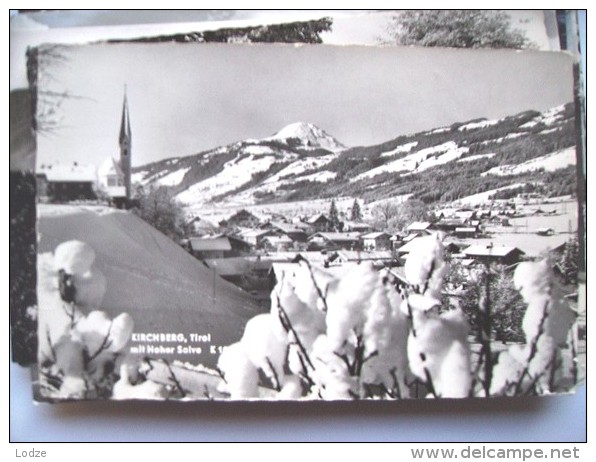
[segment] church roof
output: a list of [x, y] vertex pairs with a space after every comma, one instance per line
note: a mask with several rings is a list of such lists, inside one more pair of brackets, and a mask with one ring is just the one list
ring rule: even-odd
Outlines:
[[108, 157], [102, 164], [99, 168], [98, 173], [99, 176], [105, 176], [113, 174], [120, 176], [124, 175], [118, 161], [111, 157]]
[[131, 135], [130, 120], [128, 108], [127, 98], [125, 92], [124, 98], [122, 112], [120, 132], [119, 139], [120, 144], [126, 141], [130, 142]]

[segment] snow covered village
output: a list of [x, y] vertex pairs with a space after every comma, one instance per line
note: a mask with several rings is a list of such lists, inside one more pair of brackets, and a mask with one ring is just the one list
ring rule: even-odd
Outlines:
[[[35, 176], [37, 195], [37, 303], [39, 380], [35, 383], [37, 400], [48, 401], [79, 399], [234, 399], [329, 400], [481, 397], [548, 394], [572, 391], [585, 374], [585, 283], [581, 265], [576, 170], [576, 115], [572, 89], [556, 80], [526, 101], [517, 94], [499, 110], [480, 115], [473, 99], [445, 118], [438, 109], [452, 99], [430, 93], [422, 124], [397, 130], [399, 114], [380, 103], [394, 90], [345, 111], [346, 120], [373, 120], [361, 132], [372, 133], [379, 125], [394, 135], [359, 141], [329, 134], [341, 111], [331, 111], [326, 125], [320, 100], [333, 83], [344, 102], [357, 90], [350, 81], [336, 78], [355, 63], [346, 50], [307, 51], [308, 59], [320, 65], [330, 52], [340, 69], [325, 77], [322, 89], [314, 91], [308, 72], [300, 84], [301, 51], [270, 47], [264, 51], [240, 47], [243, 53], [290, 59], [302, 100], [275, 79], [260, 91], [257, 77], [247, 83], [212, 72], [223, 86], [217, 100], [207, 96], [192, 122], [181, 116], [180, 102], [156, 130], [149, 118], [160, 112], [127, 72], [127, 86], [110, 83], [110, 90], [100, 91], [101, 79], [91, 82], [83, 74], [76, 91], [105, 95], [96, 115], [97, 132], [41, 141]], [[273, 93], [284, 108], [265, 117], [267, 129], [246, 122], [245, 101], [223, 95], [237, 87], [256, 102]], [[571, 64], [558, 56], [542, 57], [540, 72], [571, 74]], [[229, 136], [208, 125], [209, 118], [234, 118], [237, 112], [242, 130]], [[74, 49], [72, 61], [111, 59], [106, 47]], [[213, 143], [193, 153], [174, 153], [180, 143], [212, 133]], [[355, 51], [382, 61], [414, 62], [409, 50], [389, 57], [381, 50]], [[529, 74], [527, 61], [506, 53], [493, 73], [514, 67]], [[201, 52], [217, 63], [234, 62], [222, 50], [205, 46]], [[56, 156], [70, 145], [93, 155]], [[485, 56], [459, 54], [457, 67]], [[81, 117], [86, 103], [75, 100], [71, 117]], [[249, 75], [249, 62], [225, 75]], [[134, 48], [135, 57], [151, 56], [148, 46]], [[175, 141], [156, 147], [169, 131], [175, 132]], [[169, 87], [162, 99], [167, 102], [181, 96]], [[516, 85], [499, 79], [503, 93]], [[126, 47], [117, 62], [130, 57]], [[457, 81], [457, 71], [443, 78]]]

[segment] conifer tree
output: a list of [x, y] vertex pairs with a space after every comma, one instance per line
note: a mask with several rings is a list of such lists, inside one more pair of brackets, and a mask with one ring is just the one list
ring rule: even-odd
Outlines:
[[338, 230], [340, 227], [340, 223], [338, 211], [335, 202], [336, 201], [332, 199], [329, 212], [329, 219], [331, 223], [331, 225], [334, 230]]
[[362, 221], [362, 213], [357, 199], [354, 199], [354, 202], [351, 209], [351, 214], [350, 219], [353, 221], [358, 222]]
[[573, 284], [577, 283], [579, 250], [579, 245], [577, 239], [574, 238], [568, 241], [565, 245], [565, 249], [560, 261], [561, 270], [566, 284]]

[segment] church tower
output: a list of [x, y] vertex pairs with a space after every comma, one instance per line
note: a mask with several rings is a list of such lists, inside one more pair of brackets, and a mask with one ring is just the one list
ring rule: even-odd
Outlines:
[[126, 89], [125, 89], [122, 112], [120, 132], [119, 136], [120, 154], [120, 166], [124, 175], [124, 184], [126, 191], [126, 198], [129, 202], [131, 198], [131, 135], [130, 120], [127, 100]]

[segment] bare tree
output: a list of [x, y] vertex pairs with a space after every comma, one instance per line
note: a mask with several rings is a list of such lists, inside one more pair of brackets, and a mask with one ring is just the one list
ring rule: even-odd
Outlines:
[[68, 59], [65, 46], [57, 45], [42, 45], [42, 46], [27, 49], [27, 73], [30, 90], [33, 119], [32, 124], [34, 130], [38, 133], [51, 133], [61, 126], [62, 120], [60, 110], [64, 102], [68, 99], [81, 99], [81, 97], [73, 94], [61, 86], [52, 73], [52, 69], [66, 65]]

